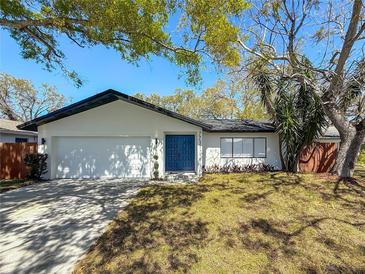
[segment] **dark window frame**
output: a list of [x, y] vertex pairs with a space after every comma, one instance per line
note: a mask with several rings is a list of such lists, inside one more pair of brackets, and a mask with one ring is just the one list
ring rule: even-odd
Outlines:
[[27, 143], [28, 142], [28, 138], [22, 137], [15, 137], [15, 143]]
[[[246, 158], [250, 159], [255, 158], [267, 158], [267, 137], [220, 137], [220, 157], [223, 158], [233, 158], [238, 159], [242, 158], [242, 159]], [[234, 139], [251, 139], [253, 140], [252, 145], [253, 146], [252, 151], [253, 151], [252, 156], [234, 156]], [[265, 141], [265, 156], [255, 157], [255, 139], [264, 139]], [[231, 156], [223, 156], [222, 153], [222, 140], [225, 139], [232, 139], [232, 152]]]

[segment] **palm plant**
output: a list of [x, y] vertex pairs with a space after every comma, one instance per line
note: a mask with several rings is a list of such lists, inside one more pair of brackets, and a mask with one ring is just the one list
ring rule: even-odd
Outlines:
[[271, 115], [275, 125], [279, 138], [282, 164], [284, 169], [288, 171], [297, 171], [299, 158], [301, 150], [307, 145], [311, 145], [316, 138], [320, 135], [323, 129], [327, 124], [325, 114], [318, 98], [305, 84], [296, 82], [295, 80], [281, 78], [276, 80], [267, 73], [262, 72], [254, 78], [257, 85], [261, 93], [262, 101]]

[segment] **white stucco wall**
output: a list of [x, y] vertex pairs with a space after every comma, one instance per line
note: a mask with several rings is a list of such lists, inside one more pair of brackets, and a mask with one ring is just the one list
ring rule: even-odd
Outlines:
[[[38, 141], [40, 153], [49, 153], [48, 166], [48, 173], [46, 177], [51, 178], [55, 178], [55, 163], [52, 154], [53, 150], [52, 141], [56, 139], [55, 137], [70, 136], [105, 136], [138, 137], [151, 137], [151, 174], [153, 171], [152, 158], [156, 151], [159, 158], [159, 173], [164, 176], [164, 143], [166, 134], [194, 134], [196, 137], [196, 162], [195, 167], [198, 174], [202, 174], [202, 145], [201, 138], [202, 132], [201, 128], [188, 123], [123, 101], [118, 100], [59, 120], [54, 121], [38, 127]], [[41, 142], [44, 137], [46, 142], [43, 146]], [[155, 145], [155, 138], [158, 138], [158, 146]]]
[[[281, 169], [281, 164], [279, 150], [279, 139], [277, 133], [215, 133], [203, 132], [203, 166], [207, 167], [216, 165], [221, 166], [232, 163], [238, 165], [256, 164], [261, 163], [269, 164], [273, 166], [277, 169]], [[265, 137], [266, 139], [267, 149], [266, 158], [222, 158], [220, 148], [220, 139], [223, 137]]]
[[16, 134], [0, 133], [0, 143], [15, 143], [15, 139], [18, 138], [27, 138], [29, 143], [36, 143], [37, 141], [37, 136], [31, 135], [20, 134]]

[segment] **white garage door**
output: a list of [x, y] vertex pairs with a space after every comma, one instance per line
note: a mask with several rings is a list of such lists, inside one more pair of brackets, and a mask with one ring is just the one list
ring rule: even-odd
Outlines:
[[54, 176], [57, 178], [101, 178], [105, 177], [110, 178], [145, 178], [150, 176], [149, 160], [150, 146], [150, 137], [57, 137], [53, 138], [53, 150], [55, 171]]

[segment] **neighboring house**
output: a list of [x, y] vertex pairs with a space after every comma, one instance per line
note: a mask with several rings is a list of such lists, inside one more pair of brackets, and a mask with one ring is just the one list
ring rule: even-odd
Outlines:
[[162, 178], [170, 174], [184, 173], [201, 175], [204, 167], [234, 163], [242, 165], [256, 163], [263, 163], [272, 165], [277, 169], [281, 168], [278, 136], [273, 125], [269, 122], [257, 122], [249, 120], [214, 120], [198, 121], [113, 90], [109, 90], [20, 125], [19, 128], [25, 130], [38, 130], [39, 136], [39, 152], [48, 154], [48, 178], [97, 178], [101, 177], [146, 178], [153, 177], [155, 162], [154, 155], [158, 156], [159, 174]]
[[38, 133], [33, 131], [23, 130], [18, 129], [17, 126], [21, 124], [22, 124], [22, 122], [3, 119], [0, 119], [0, 143], [37, 143], [37, 137]]
[[339, 143], [340, 141], [340, 136], [338, 130], [333, 126], [329, 126], [325, 131], [323, 135], [315, 141], [325, 143]]

